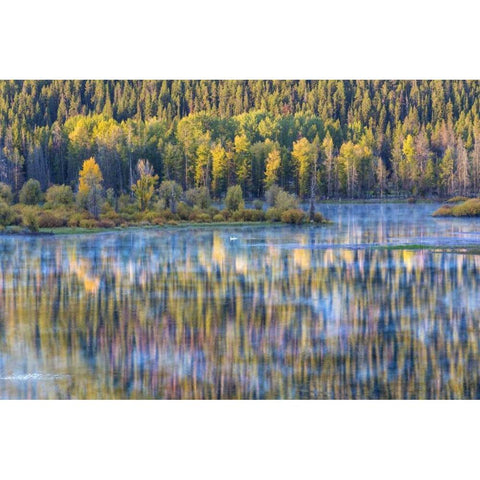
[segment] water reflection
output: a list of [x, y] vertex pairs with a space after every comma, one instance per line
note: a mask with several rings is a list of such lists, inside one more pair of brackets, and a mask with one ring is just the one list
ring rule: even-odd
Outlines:
[[[480, 255], [437, 253], [427, 250], [387, 250], [367, 247], [370, 243], [467, 242], [478, 241], [479, 221], [439, 221], [427, 216], [436, 206], [406, 205], [329, 205], [321, 208], [337, 222], [330, 227], [218, 228], [179, 229], [51, 238], [0, 238], [0, 398], [479, 398]], [[230, 242], [232, 231], [238, 240]]]

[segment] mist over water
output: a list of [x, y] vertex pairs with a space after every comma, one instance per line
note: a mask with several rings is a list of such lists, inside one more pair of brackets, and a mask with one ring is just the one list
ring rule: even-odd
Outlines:
[[331, 204], [318, 207], [335, 224], [317, 227], [292, 227], [284, 226], [175, 228], [50, 237], [0, 237], [0, 398], [160, 399], [267, 398], [369, 399], [374, 398], [480, 398], [480, 255], [469, 253], [449, 253], [427, 249], [378, 249], [387, 245], [480, 246], [480, 220], [431, 218], [437, 205], [380, 204]]

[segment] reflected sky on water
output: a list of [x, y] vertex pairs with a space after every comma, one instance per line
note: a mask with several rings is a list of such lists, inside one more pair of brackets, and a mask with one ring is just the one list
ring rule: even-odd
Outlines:
[[480, 255], [469, 253], [449, 253], [427, 249], [384, 249], [387, 245], [480, 246], [480, 220], [431, 218], [436, 205], [382, 204], [320, 205], [320, 210], [336, 223], [319, 227], [291, 227], [285, 226], [170, 228], [74, 236], [40, 237], [0, 237], [0, 398], [158, 399], [267, 398], [343, 399], [358, 398], [480, 398], [479, 352], [480, 324]]

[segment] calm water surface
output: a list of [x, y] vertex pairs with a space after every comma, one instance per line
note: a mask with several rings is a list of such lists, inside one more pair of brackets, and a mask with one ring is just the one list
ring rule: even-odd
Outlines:
[[31, 238], [0, 237], [0, 398], [160, 399], [273, 398], [349, 399], [392, 398], [480, 398], [480, 255], [417, 250], [377, 248], [386, 245], [480, 245], [480, 220], [432, 219], [436, 205], [378, 204], [321, 205], [320, 210], [336, 224], [319, 227], [227, 227], [183, 228], [86, 235]]

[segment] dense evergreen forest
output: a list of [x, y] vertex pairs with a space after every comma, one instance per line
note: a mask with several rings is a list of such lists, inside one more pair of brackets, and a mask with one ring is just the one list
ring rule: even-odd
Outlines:
[[266, 189], [275, 184], [305, 198], [314, 192], [320, 198], [360, 198], [392, 195], [417, 196], [478, 194], [480, 183], [480, 81], [470, 81], [123, 81], [75, 80], [29, 81], [0, 81], [0, 182], [8, 183], [16, 194], [28, 178], [37, 179], [44, 190], [51, 184], [64, 184], [78, 190], [78, 175], [84, 161], [93, 156], [102, 170], [105, 190], [111, 188], [118, 194], [128, 191], [137, 178], [136, 164], [141, 159], [148, 160], [161, 181], [174, 180], [186, 189], [198, 186], [207, 187], [214, 198], [222, 198], [229, 186], [239, 184], [246, 198], [262, 197]]

